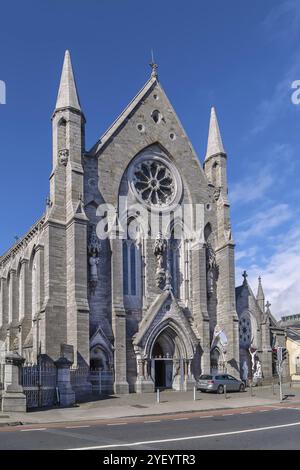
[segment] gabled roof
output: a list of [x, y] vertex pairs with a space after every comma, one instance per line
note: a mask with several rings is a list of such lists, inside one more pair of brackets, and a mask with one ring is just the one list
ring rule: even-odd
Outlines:
[[131, 115], [153, 90], [156, 86], [160, 91], [166, 100], [168, 108], [172, 110], [183, 135], [184, 135], [188, 142], [191, 153], [196, 160], [199, 165], [199, 168], [202, 170], [198, 156], [180, 121], [161, 84], [158, 79], [157, 75], [152, 75], [135, 97], [131, 101], [117, 118], [112, 124], [104, 133], [97, 142], [90, 150], [86, 155], [94, 156], [102, 149], [104, 149], [106, 145], [110, 140], [118, 131]]
[[281, 329], [283, 329], [282, 328], [278, 326], [278, 323], [275, 318], [271, 313], [269, 309], [268, 312], [264, 313], [261, 309], [256, 297], [255, 296], [247, 280], [242, 284], [242, 285], [235, 288], [236, 300], [240, 297], [244, 289], [247, 289], [249, 295], [252, 299], [257, 308], [260, 312], [263, 319], [267, 314], [269, 316], [271, 324], [271, 326]]
[[237, 299], [238, 299], [242, 292], [244, 286], [242, 284], [241, 286], [237, 286], [235, 289], [236, 300]]
[[156, 76], [151, 76], [149, 80], [145, 84], [142, 88], [112, 124], [104, 133], [97, 142], [88, 153], [93, 154], [97, 153], [107, 142], [112, 136], [119, 128], [122, 124], [128, 117], [133, 110], [137, 107], [140, 102], [151, 89], [158, 84], [158, 80]]

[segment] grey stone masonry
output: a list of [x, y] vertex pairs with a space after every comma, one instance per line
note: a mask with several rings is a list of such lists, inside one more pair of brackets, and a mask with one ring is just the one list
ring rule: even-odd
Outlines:
[[25, 361], [26, 360], [17, 354], [19, 353], [8, 353], [5, 358], [5, 369], [4, 390], [2, 394], [2, 412], [26, 412], [26, 398], [21, 385], [20, 384], [20, 369]]
[[[92, 391], [91, 378], [94, 393], [102, 393], [102, 379], [107, 393], [113, 387], [116, 394], [152, 392], [156, 389], [191, 390], [201, 374], [221, 371], [240, 377], [248, 369], [248, 380], [261, 374], [260, 379], [267, 381], [273, 378], [272, 346], [285, 344], [285, 334], [266, 306], [261, 280], [255, 298], [245, 277], [243, 285], [235, 288], [235, 243], [232, 234], [227, 172], [230, 161], [224, 149], [215, 108], [211, 110], [206, 154], [202, 166], [184, 129], [158, 78], [157, 65], [152, 63], [151, 77], [114, 122], [88, 151], [85, 145], [85, 119], [77, 90], [69, 51], [66, 50], [56, 104], [52, 117], [52, 165], [49, 194], [43, 216], [0, 259], [0, 360], [9, 351], [25, 358], [26, 364], [36, 364], [41, 354], [56, 362], [58, 369], [58, 383], [62, 404], [71, 405], [76, 397], [84, 398]], [[70, 365], [61, 357], [64, 346], [73, 350], [74, 358], [70, 379]], [[10, 367], [11, 380], [16, 385], [16, 369]], [[177, 236], [179, 226], [191, 228]]]
[[75, 402], [75, 393], [72, 388], [71, 383], [70, 372], [70, 368], [73, 363], [64, 357], [60, 357], [55, 363], [57, 370], [57, 386], [59, 394], [59, 403], [61, 407], [67, 406], [72, 406]]

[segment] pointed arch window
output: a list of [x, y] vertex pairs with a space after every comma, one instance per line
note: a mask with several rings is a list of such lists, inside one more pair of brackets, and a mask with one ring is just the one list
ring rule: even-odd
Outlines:
[[19, 320], [22, 320], [22, 318], [24, 310], [25, 292], [24, 291], [24, 265], [21, 264], [18, 269], [18, 281], [19, 287], [18, 285], [19, 295], [19, 304], [18, 308], [19, 316]]
[[182, 231], [178, 230], [174, 227], [171, 232], [169, 243], [168, 258], [168, 266], [170, 271], [171, 277], [171, 282], [174, 295], [179, 299], [184, 301], [188, 301], [189, 297], [189, 252], [188, 241], [184, 237], [178, 238], [177, 237], [180, 233], [182, 236]]
[[59, 120], [58, 127], [58, 149], [59, 151], [66, 148], [66, 128], [67, 124], [65, 119], [63, 118]]
[[133, 240], [128, 239], [123, 241], [123, 287], [124, 295], [128, 295], [135, 296], [137, 295], [137, 267], [139, 252], [138, 248]]
[[123, 292], [124, 296], [125, 306], [138, 306], [141, 300], [142, 282], [141, 283], [142, 272], [141, 241], [138, 232], [136, 238], [130, 238], [128, 233], [127, 239], [123, 240]]
[[32, 318], [34, 318], [37, 312], [37, 268], [36, 261], [34, 258], [32, 266]]

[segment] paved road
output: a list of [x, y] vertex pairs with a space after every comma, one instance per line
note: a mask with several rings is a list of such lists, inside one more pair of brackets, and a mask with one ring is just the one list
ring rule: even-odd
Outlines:
[[77, 423], [54, 423], [43, 426], [25, 426], [5, 428], [0, 428], [0, 449], [14, 450], [19, 449], [102, 449], [115, 450], [119, 449], [176, 450], [219, 449], [300, 449], [300, 407], [290, 405], [290, 407], [262, 407], [255, 409], [226, 410], [209, 413], [190, 413], [165, 416], [148, 417], [132, 419], [114, 420], [103, 422]]

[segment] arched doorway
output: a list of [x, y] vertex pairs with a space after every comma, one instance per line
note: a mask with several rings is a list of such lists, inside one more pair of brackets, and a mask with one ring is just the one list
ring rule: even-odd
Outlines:
[[156, 388], [166, 388], [179, 390], [183, 388], [184, 380], [189, 372], [189, 366], [191, 361], [188, 360], [184, 345], [176, 332], [169, 325], [156, 337], [151, 350], [151, 375]]
[[164, 341], [165, 338], [161, 337], [156, 342], [153, 348], [152, 355], [154, 362], [154, 379], [156, 388], [172, 388], [173, 374], [173, 356], [172, 352], [173, 351], [169, 352], [169, 348], [163, 347], [165, 346]]
[[218, 348], [214, 348], [211, 353], [211, 358], [210, 356], [211, 364], [211, 373], [214, 374], [219, 373], [217, 372], [222, 372], [221, 361], [221, 357], [220, 352]]

